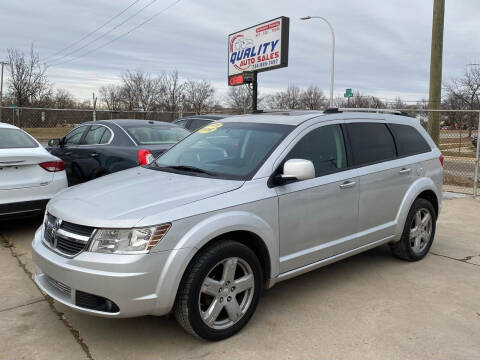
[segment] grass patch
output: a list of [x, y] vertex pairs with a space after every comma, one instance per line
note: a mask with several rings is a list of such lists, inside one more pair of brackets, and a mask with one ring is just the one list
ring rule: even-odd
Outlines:
[[66, 127], [44, 128], [24, 128], [22, 129], [31, 135], [36, 139], [40, 141], [44, 140], [43, 141], [55, 138], [61, 138], [66, 135], [67, 132], [71, 130], [74, 126], [64, 126]]
[[466, 177], [455, 175], [448, 173], [444, 173], [443, 179], [443, 183], [446, 185], [453, 185], [463, 187], [473, 187], [473, 183], [474, 183], [473, 179]]

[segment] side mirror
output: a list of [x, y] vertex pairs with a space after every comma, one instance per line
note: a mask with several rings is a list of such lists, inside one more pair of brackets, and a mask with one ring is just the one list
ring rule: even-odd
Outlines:
[[56, 138], [54, 139], [50, 139], [48, 142], [48, 146], [59, 146], [61, 143], [61, 139]]
[[303, 159], [291, 159], [284, 163], [283, 170], [283, 174], [279, 175], [279, 182], [284, 184], [296, 181], [301, 181], [315, 178], [315, 171], [313, 163], [311, 161]]

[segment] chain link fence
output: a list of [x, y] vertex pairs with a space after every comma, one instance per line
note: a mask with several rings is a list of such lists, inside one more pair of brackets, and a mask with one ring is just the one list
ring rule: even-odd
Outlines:
[[[478, 141], [478, 129], [480, 121], [480, 111], [456, 110], [440, 110], [440, 117], [441, 125], [439, 147], [444, 156], [444, 190], [468, 194], [477, 194], [479, 189], [477, 181], [477, 192], [474, 191], [475, 183], [475, 175], [478, 170], [479, 159], [476, 145]], [[31, 134], [40, 141], [44, 142], [49, 139], [62, 137], [77, 124], [93, 120], [94, 116], [93, 110], [68, 109], [18, 108], [3, 107], [0, 122], [6, 122], [22, 128]], [[143, 119], [165, 121], [170, 122], [182, 116], [194, 115], [193, 113], [163, 112], [116, 111], [102, 110], [96, 110], [95, 115], [96, 120], [129, 118], [127, 119]], [[428, 116], [429, 110], [421, 109], [399, 109], [409, 115], [417, 118], [426, 129], [428, 125]], [[354, 111], [379, 112], [392, 112], [392, 109], [350, 109]]]
[[71, 109], [26, 108], [21, 108], [3, 107], [0, 122], [8, 123], [19, 127], [25, 130], [42, 142], [51, 138], [58, 138], [63, 136], [76, 125], [89, 121], [96, 120], [119, 119], [141, 119], [171, 122], [183, 116], [195, 115], [195, 113], [183, 112], [168, 112], [152, 111], [148, 112], [140, 111], [121, 111], [99, 110]]

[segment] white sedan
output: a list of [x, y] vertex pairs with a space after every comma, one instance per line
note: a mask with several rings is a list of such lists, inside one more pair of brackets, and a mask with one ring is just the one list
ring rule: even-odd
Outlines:
[[68, 186], [63, 161], [48, 152], [31, 136], [17, 127], [0, 122], [0, 218], [33, 215], [43, 212], [48, 201], [58, 192]]

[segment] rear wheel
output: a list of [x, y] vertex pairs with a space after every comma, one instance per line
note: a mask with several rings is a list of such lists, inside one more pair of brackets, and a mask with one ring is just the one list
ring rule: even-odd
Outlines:
[[192, 334], [211, 341], [221, 340], [233, 335], [246, 325], [256, 308], [262, 287], [263, 277], [260, 263], [254, 252], [246, 246], [237, 242], [226, 240], [208, 247], [196, 256], [187, 270], [181, 283], [174, 310], [176, 319], [185, 330]]
[[423, 259], [428, 252], [433, 242], [436, 226], [436, 214], [432, 205], [429, 201], [422, 198], [417, 198], [410, 209], [400, 241], [391, 245], [392, 252], [399, 258], [410, 261], [417, 261]]

